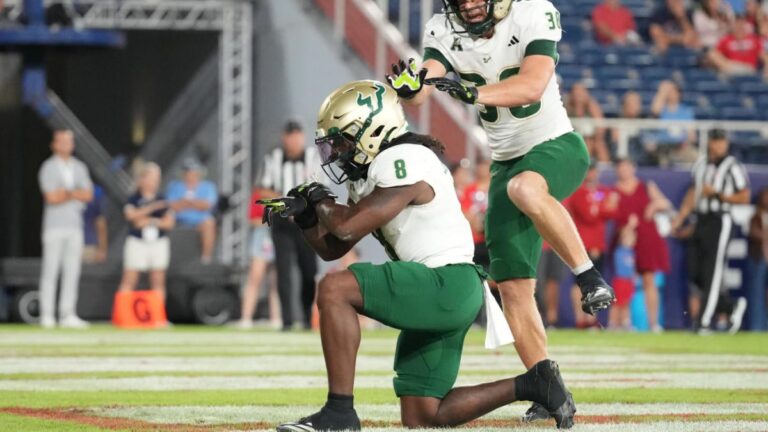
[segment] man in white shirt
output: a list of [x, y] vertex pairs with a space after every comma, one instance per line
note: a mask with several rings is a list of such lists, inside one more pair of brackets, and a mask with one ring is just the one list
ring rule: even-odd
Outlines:
[[85, 328], [88, 324], [77, 316], [76, 309], [84, 237], [83, 230], [83, 213], [86, 205], [93, 197], [93, 187], [86, 165], [73, 156], [74, 146], [74, 136], [71, 130], [55, 130], [51, 144], [53, 155], [44, 162], [38, 173], [38, 180], [44, 200], [44, 211], [42, 227], [42, 238], [43, 252], [40, 282], [40, 323], [45, 328], [55, 327], [56, 323], [54, 304], [56, 293], [56, 284], [61, 271], [62, 290], [59, 300], [59, 323], [62, 327]]

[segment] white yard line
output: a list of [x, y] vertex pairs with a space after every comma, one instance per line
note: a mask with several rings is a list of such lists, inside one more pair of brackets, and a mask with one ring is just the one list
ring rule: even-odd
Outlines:
[[[0, 380], [0, 391], [73, 391], [77, 390], [100, 391], [129, 391], [230, 390], [253, 389], [308, 388], [323, 388], [327, 386], [327, 379], [324, 375], [305, 376], [295, 374], [291, 375], [260, 376], [201, 376], [195, 377], [173, 376], [157, 376], [112, 378], [75, 378], [51, 379]], [[768, 373], [753, 374], [729, 372], [715, 374], [697, 373], [588, 374], [576, 373], [565, 373], [564, 377], [570, 388], [685, 388], [708, 389], [768, 389]], [[360, 388], [392, 388], [392, 377], [387, 375], [357, 376], [356, 386]], [[458, 378], [457, 385], [472, 385], [497, 380], [504, 375], [465, 375]]]
[[[121, 356], [65, 356], [61, 357], [7, 356], [0, 358], [0, 377], [5, 373], [75, 373], [80, 372], [165, 371], [200, 372], [210, 371], [267, 372], [290, 371], [294, 372], [325, 371], [321, 355], [286, 355], [223, 356], [153, 356], [143, 357], [139, 355]], [[615, 370], [618, 375], [623, 369], [640, 368], [657, 370], [661, 372], [675, 372], [670, 367], [694, 368], [704, 370], [715, 368], [738, 368], [751, 373], [755, 370], [768, 368], [768, 356], [697, 355], [693, 354], [666, 355], [637, 354], [629, 356], [605, 354], [601, 355], [566, 355], [554, 358], [560, 363], [561, 369], [565, 374], [582, 370], [602, 369], [608, 371]], [[521, 372], [523, 368], [517, 356], [507, 355], [464, 355], [461, 370], [497, 370], [501, 373], [510, 372]], [[381, 355], [360, 355], [357, 364], [358, 371], [391, 371], [393, 354]]]
[[[272, 406], [211, 406], [207, 407], [195, 406], [146, 406], [136, 407], [97, 408], [90, 410], [94, 415], [142, 420], [153, 423], [173, 423], [218, 424], [257, 421], [277, 422], [289, 420], [294, 417], [309, 414], [317, 410], [317, 406], [276, 407]], [[578, 415], [648, 415], [725, 414], [765, 414], [768, 410], [768, 404], [578, 404]], [[367, 420], [384, 421], [398, 421], [400, 413], [398, 405], [371, 405], [364, 404], [355, 406], [360, 417]], [[518, 403], [495, 411], [483, 417], [483, 419], [518, 419], [528, 407], [527, 403]]]

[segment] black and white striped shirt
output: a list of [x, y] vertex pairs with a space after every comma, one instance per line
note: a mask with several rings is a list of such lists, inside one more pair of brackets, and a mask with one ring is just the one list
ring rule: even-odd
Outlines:
[[316, 181], [327, 185], [327, 178], [322, 169], [319, 153], [316, 148], [313, 146], [305, 149], [303, 155], [299, 158], [295, 160], [286, 160], [283, 148], [279, 147], [265, 155], [261, 178], [260, 186], [266, 188], [274, 190], [284, 196], [293, 188], [303, 183], [310, 181]]
[[[719, 197], [720, 194], [729, 196], [741, 191], [748, 187], [748, 178], [745, 170], [741, 163], [734, 157], [729, 155], [718, 162], [710, 162], [706, 157], [699, 159], [693, 167], [692, 174], [695, 187], [696, 205], [696, 212], [700, 214], [717, 213], [728, 213], [732, 207], [731, 203], [722, 202]], [[718, 194], [706, 198], [702, 194], [703, 185], [711, 185]]]

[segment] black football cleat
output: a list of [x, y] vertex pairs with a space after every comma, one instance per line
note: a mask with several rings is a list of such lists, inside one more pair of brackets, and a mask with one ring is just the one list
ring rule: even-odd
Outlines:
[[360, 421], [354, 409], [340, 411], [324, 406], [320, 411], [307, 417], [301, 418], [298, 422], [281, 424], [276, 429], [277, 432], [290, 432], [351, 431], [357, 431], [361, 430]]
[[[529, 423], [542, 420], [548, 420], [552, 417], [547, 409], [542, 405], [536, 402], [535, 401], [524, 414], [521, 418], [521, 421], [525, 423]], [[567, 402], [574, 408], [574, 414], [576, 410], [575, 405], [571, 392], [568, 392]]]
[[530, 407], [524, 414], [521, 419], [523, 423], [528, 423], [541, 420], [546, 420], [550, 418], [549, 411], [545, 407], [535, 401]]
[[576, 282], [580, 289], [582, 294], [581, 305], [584, 312], [590, 315], [594, 315], [598, 312], [609, 307], [615, 300], [615, 294], [613, 288], [605, 281], [600, 273], [594, 267], [589, 270], [576, 276]]
[[550, 416], [554, 418], [558, 429], [570, 429], [574, 423], [574, 416], [576, 412], [575, 404], [570, 393], [565, 386], [561, 377], [557, 363], [551, 360], [543, 360], [535, 365], [528, 373], [533, 373], [535, 378], [535, 394], [531, 399], [544, 407], [548, 412]]

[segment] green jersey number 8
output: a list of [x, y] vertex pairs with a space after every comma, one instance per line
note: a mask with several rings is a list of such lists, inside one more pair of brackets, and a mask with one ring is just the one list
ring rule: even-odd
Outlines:
[[[524, 119], [535, 114], [541, 109], [541, 102], [537, 102], [526, 106], [514, 107], [507, 108], [512, 116], [517, 119]], [[492, 123], [496, 122], [499, 117], [498, 107], [488, 106], [484, 106], [480, 111], [480, 116], [485, 122]], [[477, 86], [482, 86], [487, 84], [487, 80], [480, 75], [475, 73], [459, 73], [460, 77], [465, 80], [471, 82]], [[499, 81], [518, 74], [520, 69], [519, 67], [509, 67], [502, 70], [499, 76]]]
[[404, 160], [400, 159], [394, 161], [395, 174], [397, 179], [404, 179], [407, 175], [407, 173]]

